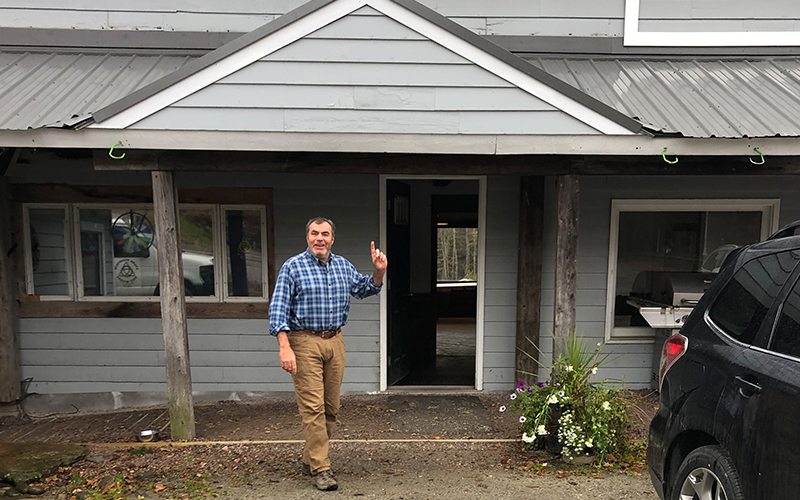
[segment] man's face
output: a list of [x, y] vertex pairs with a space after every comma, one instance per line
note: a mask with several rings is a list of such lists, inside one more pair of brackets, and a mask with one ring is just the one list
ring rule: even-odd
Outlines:
[[308, 246], [313, 255], [325, 263], [330, 254], [330, 250], [334, 241], [330, 224], [326, 222], [320, 223], [311, 222], [307, 235], [307, 240]]

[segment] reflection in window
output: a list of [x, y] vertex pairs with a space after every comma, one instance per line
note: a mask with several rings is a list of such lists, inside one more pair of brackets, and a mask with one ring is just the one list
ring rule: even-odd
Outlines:
[[227, 295], [238, 297], [262, 297], [264, 293], [262, 238], [262, 215], [260, 210], [230, 210], [225, 210], [226, 228], [226, 247], [225, 251], [227, 271]]
[[214, 239], [213, 214], [211, 209], [179, 209], [179, 221], [185, 289], [185, 296], [215, 296], [214, 264]]
[[710, 318], [731, 336], [744, 343], [751, 343], [755, 337], [765, 316], [783, 285], [800, 258], [796, 252], [781, 252], [749, 261], [736, 273], [717, 298], [709, 311]]
[[645, 212], [621, 211], [619, 215], [616, 276], [616, 298], [614, 308], [614, 327], [647, 326], [646, 322], [634, 307], [626, 303], [637, 274], [643, 271], [689, 272], [717, 272], [728, 253], [739, 246], [760, 241], [762, 211], [744, 212], [707, 212], [659, 211]]
[[800, 358], [800, 281], [794, 287], [783, 306], [781, 315], [776, 329], [773, 335], [771, 350], [784, 354]]
[[28, 213], [29, 221], [30, 249], [30, 257], [33, 273], [33, 294], [40, 295], [66, 296], [70, 295], [69, 275], [68, 271], [69, 267], [67, 248], [67, 240], [65, 210], [61, 208], [31, 208]]

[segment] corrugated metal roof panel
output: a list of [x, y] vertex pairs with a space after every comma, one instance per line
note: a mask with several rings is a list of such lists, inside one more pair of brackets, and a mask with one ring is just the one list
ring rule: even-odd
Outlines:
[[0, 53], [0, 129], [13, 130], [59, 126], [75, 117], [86, 115], [126, 96], [138, 89], [178, 69], [194, 58], [188, 56], [30, 53]]
[[716, 59], [641, 59], [528, 57], [531, 63], [595, 98], [640, 121], [645, 127], [658, 132], [680, 134], [687, 137], [751, 137], [800, 136], [800, 58]]

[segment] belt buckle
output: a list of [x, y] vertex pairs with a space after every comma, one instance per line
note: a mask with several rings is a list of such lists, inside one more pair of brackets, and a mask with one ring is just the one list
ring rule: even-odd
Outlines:
[[326, 339], [326, 340], [331, 338], [335, 336], [337, 332], [329, 330], [330, 331], [322, 331], [321, 334], [321, 338]]

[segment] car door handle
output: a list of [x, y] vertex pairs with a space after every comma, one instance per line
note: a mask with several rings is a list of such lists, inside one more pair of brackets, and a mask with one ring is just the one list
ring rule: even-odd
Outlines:
[[761, 392], [762, 386], [756, 382], [751, 382], [740, 376], [735, 376], [735, 382], [739, 389], [740, 394], [745, 397], [750, 397]]

